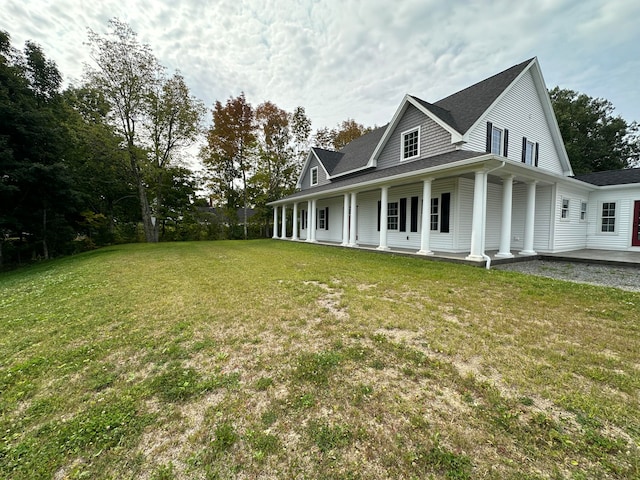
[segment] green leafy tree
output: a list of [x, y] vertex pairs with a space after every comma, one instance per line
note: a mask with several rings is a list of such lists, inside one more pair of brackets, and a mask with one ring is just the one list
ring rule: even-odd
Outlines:
[[352, 119], [345, 120], [335, 128], [331, 129], [324, 127], [317, 130], [314, 136], [314, 144], [318, 147], [331, 150], [340, 150], [350, 142], [371, 131], [372, 127], [366, 127]]
[[118, 134], [123, 138], [130, 171], [135, 181], [146, 240], [153, 243], [159, 240], [159, 215], [162, 208], [163, 195], [162, 186], [169, 184], [165, 178], [181, 149], [194, 142], [199, 132], [199, 123], [205, 110], [201, 103], [190, 95], [182, 77], [177, 74], [170, 78], [166, 77], [164, 69], [153, 54], [149, 45], [139, 43], [135, 32], [125, 23], [115, 19], [109, 22], [110, 30], [104, 37], [89, 29], [89, 41], [95, 66], [87, 68], [86, 75], [89, 85], [100, 91], [110, 106], [110, 119]]
[[207, 130], [207, 144], [201, 151], [201, 159], [211, 172], [211, 186], [218, 204], [225, 204], [227, 220], [232, 225], [237, 223], [237, 208], [242, 205], [243, 217], [243, 231], [244, 239], [248, 238], [248, 217], [249, 199], [248, 181], [255, 167], [256, 124], [253, 108], [243, 93], [237, 97], [230, 97], [224, 105], [220, 101], [216, 101], [213, 110], [213, 125]]
[[65, 151], [70, 140], [63, 125], [65, 112], [59, 90], [62, 78], [54, 62], [47, 59], [39, 46], [27, 41], [23, 54], [11, 47], [9, 34], [0, 31], [0, 262], [4, 261], [2, 250], [8, 238], [18, 239], [16, 257], [20, 259], [20, 249], [29, 249], [33, 256], [46, 258], [64, 252], [74, 236], [74, 224], [79, 206], [79, 197], [73, 174], [65, 160]]
[[637, 164], [640, 157], [640, 146], [638, 134], [638, 126], [636, 122], [628, 123], [619, 116], [614, 116], [614, 108], [611, 102], [605, 99], [592, 97], [572, 90], [556, 87], [549, 91], [550, 97], [567, 152], [575, 174], [628, 168]]

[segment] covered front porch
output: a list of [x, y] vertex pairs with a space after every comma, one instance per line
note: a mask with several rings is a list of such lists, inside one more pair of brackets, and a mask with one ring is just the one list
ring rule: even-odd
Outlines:
[[[548, 230], [542, 226], [552, 221], [552, 183], [547, 179], [538, 178], [524, 167], [506, 162], [493, 161], [431, 174], [398, 179], [387, 179], [365, 187], [361, 185], [319, 193], [294, 196], [274, 204], [274, 239], [285, 239], [425, 256], [483, 264], [487, 261], [508, 260], [537, 255], [536, 240], [543, 250], [549, 251]], [[536, 208], [543, 201], [545, 209], [536, 214]]]

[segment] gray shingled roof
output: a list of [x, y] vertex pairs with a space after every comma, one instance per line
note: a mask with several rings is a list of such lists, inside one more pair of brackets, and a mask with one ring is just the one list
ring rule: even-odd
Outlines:
[[333, 171], [340, 161], [343, 156], [343, 154], [339, 152], [324, 149], [316, 147], [312, 147], [312, 149], [320, 161], [323, 165], [328, 174], [331, 175]]
[[575, 176], [574, 178], [581, 181], [595, 185], [602, 186], [627, 184], [640, 183], [640, 168], [632, 168], [634, 169], [613, 170], [589, 173]]
[[[533, 60], [532, 58], [449, 96], [433, 104], [412, 96], [420, 104], [460, 133], [464, 134], [503, 92]], [[388, 125], [384, 125], [358, 138], [351, 142], [338, 152], [317, 148], [313, 149], [330, 176], [335, 177], [355, 170], [364, 169], [386, 130]], [[334, 180], [328, 185], [305, 190], [304, 193], [329, 189], [339, 186], [338, 180]], [[366, 181], [365, 177], [378, 172], [363, 172], [354, 180], [350, 178], [348, 184]], [[426, 159], [421, 161], [411, 162], [398, 167], [407, 168], [419, 168], [418, 163], [425, 161], [430, 161], [434, 159]], [[435, 158], [449, 158], [449, 162], [456, 161], [456, 155], [445, 154]], [[385, 176], [394, 174], [386, 171], [393, 171], [397, 166], [385, 170], [379, 174]], [[471, 151], [472, 156], [478, 155]]]
[[386, 178], [414, 171], [420, 171], [437, 166], [486, 155], [486, 152], [478, 152], [461, 150], [457, 150], [443, 154], [414, 161], [405, 162], [395, 166], [379, 170], [375, 169], [337, 179], [328, 184], [323, 185], [299, 191], [284, 198], [286, 199], [293, 199], [305, 195], [318, 193], [357, 184]]
[[343, 156], [341, 160], [332, 173], [332, 175], [339, 175], [354, 170], [362, 168], [366, 166], [387, 127], [386, 125], [370, 132], [354, 140], [341, 149], [340, 152]]
[[480, 117], [506, 88], [511, 84], [534, 59], [534, 57], [506, 70], [431, 104], [414, 96], [420, 103], [460, 133], [464, 134]]

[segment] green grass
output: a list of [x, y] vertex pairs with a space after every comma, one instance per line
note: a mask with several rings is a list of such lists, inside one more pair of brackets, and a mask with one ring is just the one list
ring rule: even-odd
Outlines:
[[640, 293], [404, 257], [297, 243], [266, 241], [131, 245], [108, 248], [0, 274], [0, 478], [125, 478], [179, 479], [198, 478], [473, 479], [543, 479], [640, 478]]

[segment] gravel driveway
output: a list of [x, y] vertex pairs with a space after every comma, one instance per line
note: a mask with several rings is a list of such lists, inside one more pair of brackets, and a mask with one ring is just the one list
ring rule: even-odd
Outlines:
[[496, 265], [492, 268], [503, 270], [515, 271], [523, 273], [571, 281], [618, 288], [629, 291], [640, 292], [640, 267], [622, 266], [613, 266], [594, 264], [538, 260], [527, 261], [500, 265]]

